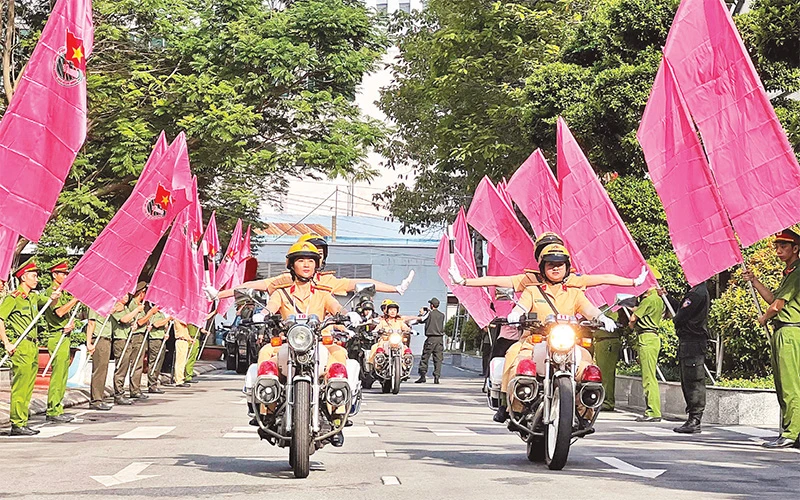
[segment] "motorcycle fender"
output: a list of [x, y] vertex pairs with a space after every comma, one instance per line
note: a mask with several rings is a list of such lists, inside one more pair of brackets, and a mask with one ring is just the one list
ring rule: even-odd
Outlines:
[[247, 394], [251, 393], [256, 381], [257, 377], [257, 364], [251, 364], [248, 369], [246, 374], [244, 392]]
[[492, 389], [497, 388], [498, 392], [501, 385], [504, 368], [504, 364], [505, 360], [504, 357], [496, 357], [491, 360], [490, 365], [490, 381]]
[[348, 359], [346, 365], [348, 377], [348, 381], [350, 386], [351, 392], [354, 395], [358, 394], [360, 387], [360, 363], [356, 360]]
[[323, 377], [328, 363], [329, 352], [326, 346], [320, 344], [318, 351], [319, 353], [318, 370], [318, 374], [317, 372], [318, 377]]

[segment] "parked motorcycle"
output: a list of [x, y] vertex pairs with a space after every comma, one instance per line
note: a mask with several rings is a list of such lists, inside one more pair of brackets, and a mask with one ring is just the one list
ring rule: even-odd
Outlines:
[[[310, 456], [341, 432], [360, 398], [359, 365], [356, 360], [348, 360], [347, 365], [334, 363], [326, 369], [329, 354], [326, 345], [333, 341], [333, 337], [321, 333], [328, 328], [338, 324], [351, 329], [361, 324], [361, 318], [356, 312], [320, 320], [316, 315], [295, 315], [280, 322], [279, 335], [271, 338], [271, 346], [279, 348], [277, 362], [268, 360], [250, 368], [245, 384], [245, 392], [252, 403], [259, 436], [273, 445], [289, 448], [289, 461], [296, 478], [306, 478], [309, 474]], [[356, 294], [374, 294], [374, 285], [357, 285]]]
[[411, 332], [397, 329], [382, 329], [377, 331], [381, 343], [376, 350], [374, 358], [373, 370], [374, 378], [380, 382], [383, 393], [399, 394], [400, 386], [402, 381], [408, 380], [413, 363], [413, 354], [409, 347]]

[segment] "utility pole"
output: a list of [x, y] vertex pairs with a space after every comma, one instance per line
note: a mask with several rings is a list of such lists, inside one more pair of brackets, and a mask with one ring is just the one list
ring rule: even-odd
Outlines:
[[332, 242], [336, 242], [337, 225], [338, 205], [338, 185], [335, 191], [335, 199], [334, 214], [332, 217], [332, 228], [331, 226], [332, 234]]

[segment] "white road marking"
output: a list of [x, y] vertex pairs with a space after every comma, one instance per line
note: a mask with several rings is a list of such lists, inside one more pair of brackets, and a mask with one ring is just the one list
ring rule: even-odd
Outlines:
[[374, 421], [365, 421], [364, 424], [368, 426], [370, 426], [375, 425]]
[[374, 457], [379, 458], [387, 458], [387, 452], [384, 450], [374, 450]]
[[719, 429], [730, 431], [735, 433], [742, 434], [748, 436], [760, 438], [776, 438], [779, 433], [775, 430], [771, 430], [753, 427], [745, 426], [729, 426], [725, 427], [719, 427]]
[[143, 427], [138, 427], [126, 433], [116, 436], [115, 439], [155, 439], [170, 432], [176, 428], [175, 426], [141, 426]]
[[399, 480], [396, 476], [382, 476], [381, 479], [383, 485], [399, 485], [401, 484]]
[[234, 401], [230, 401], [230, 404], [238, 405], [242, 405], [247, 403], [247, 399], [245, 398], [241, 398], [238, 400]]
[[255, 433], [257, 428], [258, 427], [252, 426], [239, 426], [241, 427], [236, 427], [232, 428], [231, 432], [244, 432]]
[[468, 371], [460, 367], [454, 366], [452, 367], [456, 369], [462, 372]]
[[435, 435], [439, 437], [447, 437], [470, 436], [476, 436], [477, 434], [473, 431], [466, 428], [434, 428], [428, 427], [429, 431], [431, 431]]
[[251, 426], [232, 427], [231, 432], [224, 433], [223, 438], [232, 439], [252, 439], [257, 437], [257, 430], [255, 426]]
[[9, 436], [12, 438], [32, 438], [43, 439], [50, 438], [65, 434], [78, 428], [77, 426], [71, 425], [61, 425], [57, 426], [41, 425], [36, 427], [40, 432], [39, 434], [32, 436]]
[[375, 437], [379, 437], [380, 434], [372, 433], [368, 426], [355, 426], [343, 428], [343, 433], [346, 438]]
[[90, 477], [107, 487], [116, 486], [120, 484], [156, 477], [155, 475], [139, 475], [139, 473], [145, 470], [152, 463], [148, 462], [134, 462], [112, 476], [92, 476]]
[[615, 468], [610, 471], [640, 477], [644, 477], [652, 479], [657, 477], [666, 472], [666, 470], [654, 469], [641, 469], [614, 457], [597, 457], [595, 458]]

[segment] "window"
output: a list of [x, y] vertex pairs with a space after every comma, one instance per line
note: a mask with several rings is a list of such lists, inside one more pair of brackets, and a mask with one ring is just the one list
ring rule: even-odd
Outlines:
[[400, 10], [406, 13], [410, 13], [411, 7], [411, 6], [410, 2], [400, 2], [399, 5], [399, 10]]
[[[372, 264], [327, 264], [326, 271], [333, 271], [336, 276], [341, 278], [356, 279], [368, 279], [372, 278]], [[276, 276], [286, 271], [286, 266], [284, 262], [258, 262], [257, 279], [263, 279]]]
[[376, 9], [378, 13], [385, 14], [388, 12], [388, 3], [384, 1], [379, 1], [376, 5]]

